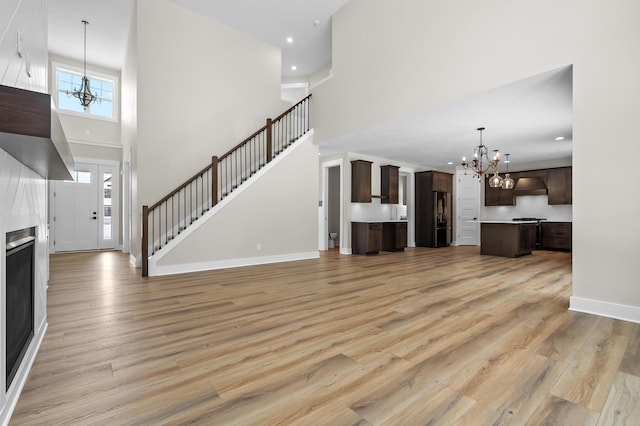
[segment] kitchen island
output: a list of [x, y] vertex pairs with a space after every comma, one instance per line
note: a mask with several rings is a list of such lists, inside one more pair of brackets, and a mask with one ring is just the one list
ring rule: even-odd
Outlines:
[[486, 255], [508, 257], [517, 257], [530, 254], [536, 245], [536, 221], [497, 221], [481, 220], [481, 255]]

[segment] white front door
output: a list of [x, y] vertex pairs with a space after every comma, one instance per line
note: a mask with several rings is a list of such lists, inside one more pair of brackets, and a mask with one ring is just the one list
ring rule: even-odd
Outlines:
[[55, 228], [54, 237], [54, 245], [55, 251], [89, 250], [98, 248], [98, 166], [94, 164], [81, 164], [77, 163], [73, 181], [56, 181], [54, 193], [54, 224]]
[[118, 227], [118, 216], [117, 211], [119, 167], [84, 163], [76, 163], [76, 168], [74, 172], [74, 181], [56, 181], [54, 185], [53, 206], [54, 215], [53, 220], [54, 251], [71, 251], [105, 249], [115, 248], [117, 243]]
[[479, 230], [480, 226], [478, 222], [473, 222], [479, 219], [479, 215], [480, 183], [470, 172], [465, 175], [463, 171], [458, 171], [456, 176], [457, 180], [457, 213], [457, 245], [479, 245]]

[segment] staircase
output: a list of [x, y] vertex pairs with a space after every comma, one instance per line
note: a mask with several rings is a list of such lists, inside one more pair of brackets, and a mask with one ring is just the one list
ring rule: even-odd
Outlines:
[[213, 156], [209, 164], [152, 206], [142, 205], [142, 276], [148, 276], [148, 258], [161, 250], [176, 237], [240, 186], [250, 179], [253, 175], [310, 130], [310, 95], [274, 119], [267, 119], [264, 126], [221, 157]]

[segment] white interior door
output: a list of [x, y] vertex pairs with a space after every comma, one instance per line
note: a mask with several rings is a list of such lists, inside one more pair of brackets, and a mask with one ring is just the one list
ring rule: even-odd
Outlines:
[[457, 171], [457, 202], [458, 206], [457, 210], [458, 214], [456, 227], [457, 231], [457, 245], [479, 245], [479, 234], [480, 224], [472, 221], [479, 220], [480, 200], [480, 185], [477, 179], [470, 173], [465, 175], [463, 171]]
[[92, 250], [98, 248], [98, 227], [99, 223], [98, 216], [98, 195], [99, 185], [98, 166], [94, 164], [84, 164], [76, 163], [76, 169], [74, 175], [75, 181], [56, 181], [54, 192], [54, 251]]

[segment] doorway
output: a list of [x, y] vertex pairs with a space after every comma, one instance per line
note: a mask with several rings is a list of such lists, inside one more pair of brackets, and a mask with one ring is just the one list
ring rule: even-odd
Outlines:
[[474, 221], [479, 220], [480, 202], [480, 185], [477, 179], [470, 173], [465, 174], [461, 169], [456, 172], [456, 180], [457, 186], [456, 190], [457, 196], [456, 233], [456, 245], [479, 245], [480, 224]]
[[53, 193], [51, 199], [53, 216], [52, 221], [53, 241], [52, 252], [109, 249], [115, 249], [118, 243], [119, 227], [119, 165], [112, 164], [76, 163], [72, 181], [56, 181], [52, 187]]
[[321, 217], [319, 235], [319, 250], [337, 249], [341, 251], [344, 249], [343, 204], [343, 193], [342, 189], [344, 180], [343, 173], [343, 161], [339, 159], [322, 163], [322, 183], [323, 189], [322, 204], [320, 209], [321, 213]]

